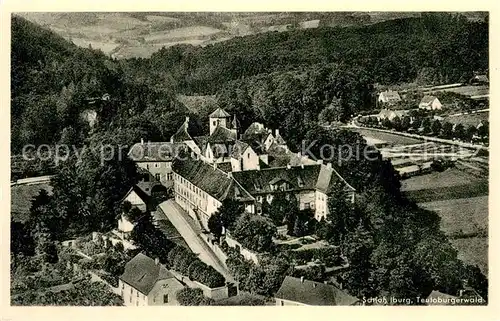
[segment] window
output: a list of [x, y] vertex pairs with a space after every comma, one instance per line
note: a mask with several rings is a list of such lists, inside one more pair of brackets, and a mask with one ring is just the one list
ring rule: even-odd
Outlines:
[[149, 164], [146, 164], [146, 169], [149, 170]]
[[158, 173], [156, 174], [155, 175], [156, 180], [158, 180], [159, 182], [160, 178], [160, 174]]
[[164, 294], [163, 299], [163, 303], [168, 303], [169, 302], [168, 295], [169, 294]]
[[257, 201], [258, 202], [262, 203], [263, 199], [262, 196], [258, 196], [256, 197]]
[[156, 168], [160, 167], [160, 164], [159, 163], [155, 163], [154, 166]]
[[304, 208], [306, 209], [310, 209], [311, 207], [310, 208], [310, 203], [304, 203]]
[[137, 290], [137, 298], [139, 298], [139, 292]]
[[250, 153], [247, 153], [247, 158], [250, 158]]
[[257, 209], [257, 214], [260, 214], [258, 215], [262, 214], [262, 210], [259, 206]]

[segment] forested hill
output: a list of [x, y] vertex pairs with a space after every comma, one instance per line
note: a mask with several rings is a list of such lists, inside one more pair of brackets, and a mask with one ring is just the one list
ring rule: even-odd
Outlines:
[[[365, 26], [341, 27], [272, 32], [236, 38], [204, 47], [180, 45], [162, 49], [148, 59], [113, 60], [97, 50], [77, 47], [51, 32], [19, 17], [12, 17], [12, 152], [18, 154], [23, 145], [63, 142], [79, 145], [89, 138], [89, 127], [78, 115], [85, 109], [93, 109], [98, 113], [99, 125], [94, 130], [106, 129], [108, 137], [120, 137], [121, 143], [131, 143], [140, 139], [167, 140], [183, 119], [186, 112], [176, 101], [175, 94], [217, 94], [221, 106], [242, 116], [243, 124], [260, 119], [271, 127], [281, 127], [292, 144], [301, 140], [310, 125], [325, 107], [334, 103], [333, 114], [342, 120], [359, 111], [373, 108], [373, 83], [390, 84], [415, 81], [425, 84], [444, 83], [468, 80], [474, 71], [488, 71], [488, 23], [473, 22], [458, 14], [429, 13], [417, 18], [398, 19]], [[199, 124], [203, 124], [203, 115], [192, 117]], [[105, 101], [96, 98], [109, 94], [110, 99]]]
[[[111, 59], [98, 50], [77, 47], [54, 33], [22, 18], [13, 15], [12, 23], [11, 82], [11, 154], [18, 154], [24, 145], [31, 144], [36, 145], [62, 143], [79, 146], [83, 145], [89, 138], [90, 125], [79, 116], [84, 110], [91, 109], [97, 112], [99, 122], [94, 132], [98, 134], [108, 131], [109, 135], [100, 139], [120, 137], [120, 143], [133, 143], [141, 138], [155, 140], [168, 139], [184, 118], [185, 111], [175, 101], [173, 93], [165, 89], [164, 85], [159, 89], [127, 72], [118, 62]], [[109, 99], [103, 100], [103, 95]]]
[[367, 26], [324, 28], [283, 32], [273, 32], [236, 38], [202, 48], [188, 45], [176, 46], [161, 50], [143, 63], [157, 70], [161, 70], [174, 76], [178, 81], [182, 90], [188, 93], [215, 93], [225, 81], [269, 72], [299, 69], [304, 69], [317, 64], [339, 63], [351, 66], [360, 66], [373, 76], [375, 82], [389, 84], [418, 80], [430, 83], [444, 83], [465, 80], [476, 70], [484, 70], [488, 68], [488, 23], [468, 21], [464, 16], [458, 14], [428, 13], [420, 17], [391, 20]]

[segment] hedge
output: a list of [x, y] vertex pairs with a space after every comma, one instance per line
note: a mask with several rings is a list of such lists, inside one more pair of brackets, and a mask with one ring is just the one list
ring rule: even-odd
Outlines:
[[216, 270], [212, 267], [205, 264], [191, 252], [183, 247], [175, 244], [171, 241], [167, 239], [163, 233], [151, 224], [150, 220], [142, 220], [137, 223], [132, 234], [134, 240], [149, 256], [158, 257], [162, 263], [166, 263], [171, 268], [184, 275], [188, 276], [192, 279], [212, 288], [225, 285], [225, 278]]

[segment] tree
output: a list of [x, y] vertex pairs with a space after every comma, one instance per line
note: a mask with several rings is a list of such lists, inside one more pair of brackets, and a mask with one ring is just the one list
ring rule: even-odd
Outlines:
[[401, 131], [402, 129], [401, 117], [397, 116], [393, 118], [391, 122], [392, 122], [392, 128], [393, 128], [397, 131]]
[[246, 213], [239, 218], [235, 224], [235, 228], [231, 231], [231, 235], [235, 237], [244, 247], [257, 252], [266, 252], [270, 250], [274, 244], [272, 239], [277, 233], [275, 225], [268, 219], [261, 216], [257, 216]]
[[273, 221], [275, 225], [280, 226], [289, 221], [289, 218], [295, 215], [298, 209], [298, 203], [296, 197], [292, 195], [284, 193], [275, 194], [269, 207], [268, 213], [263, 211], [263, 214], [269, 217]]
[[215, 213], [209, 217], [208, 222], [207, 221], [209, 230], [215, 237], [220, 238], [222, 235], [223, 229], [223, 225], [221, 215], [219, 212]]
[[10, 226], [11, 230], [11, 236], [10, 245], [11, 253], [16, 255], [21, 254], [28, 256], [33, 256], [35, 253], [35, 246], [33, 238], [31, 234], [26, 225], [20, 222], [13, 221], [12, 217]]
[[411, 118], [406, 116], [402, 118], [401, 126], [401, 130], [404, 131], [408, 131], [408, 130], [411, 126]]
[[440, 134], [442, 126], [440, 121], [436, 119], [436, 120], [433, 121], [431, 126], [431, 130], [434, 135], [437, 136]]
[[328, 198], [328, 208], [327, 221], [331, 224], [333, 231], [333, 241], [338, 244], [342, 241], [345, 236], [349, 231], [353, 229], [353, 223], [356, 227], [357, 222], [352, 222], [352, 209], [351, 205], [347, 202], [347, 195], [344, 189], [343, 184], [338, 184], [334, 186]]
[[480, 137], [484, 138], [489, 136], [489, 122], [487, 121], [483, 121], [478, 127], [477, 133]]
[[423, 134], [427, 134], [430, 133], [432, 129], [431, 128], [431, 122], [429, 118], [424, 118], [421, 125]]
[[457, 124], [454, 129], [453, 134], [454, 137], [461, 140], [464, 140], [465, 136], [465, 130], [463, 125], [461, 124]]
[[445, 138], [452, 138], [453, 134], [453, 124], [450, 123], [445, 121], [443, 124], [442, 129], [442, 136]]
[[176, 300], [178, 301], [180, 305], [185, 306], [199, 306], [202, 302], [205, 297], [204, 296], [202, 289], [196, 288], [190, 288], [186, 287], [176, 292]]
[[477, 132], [477, 128], [475, 126], [471, 125], [469, 125], [465, 133], [465, 139], [468, 141], [472, 141], [473, 137], [475, 136]]
[[320, 112], [318, 117], [320, 122], [325, 124], [330, 123], [335, 121], [339, 121], [342, 116], [343, 118], [343, 112], [340, 100], [336, 98], [334, 98], [330, 104]]
[[[241, 216], [244, 211], [244, 209], [241, 203], [235, 200], [228, 198], [223, 200], [221, 205], [213, 215], [215, 217], [212, 222], [212, 224], [218, 223], [222, 225], [226, 229], [232, 230], [233, 226], [237, 219]], [[211, 227], [216, 228], [216, 224]]]

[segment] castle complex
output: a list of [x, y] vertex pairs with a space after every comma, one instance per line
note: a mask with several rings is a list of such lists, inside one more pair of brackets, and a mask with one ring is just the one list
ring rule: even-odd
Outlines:
[[278, 130], [272, 131], [260, 123], [253, 123], [241, 134], [237, 117], [233, 117], [219, 107], [209, 117], [209, 135], [193, 137], [189, 134], [189, 121], [188, 117], [168, 142], [142, 142], [133, 145], [128, 156], [137, 163], [139, 167], [147, 170], [164, 185], [173, 189], [175, 201], [207, 230], [208, 219], [218, 208], [224, 199], [230, 198], [241, 202], [248, 213], [261, 214], [263, 202], [271, 203], [275, 194], [284, 193], [297, 198], [299, 209], [312, 209], [317, 220], [324, 218], [328, 211], [328, 196], [335, 185], [339, 183], [343, 185], [350, 200], [354, 201], [354, 188], [347, 183], [330, 164], [324, 164], [321, 160], [316, 162], [290, 152], [285, 141]]

